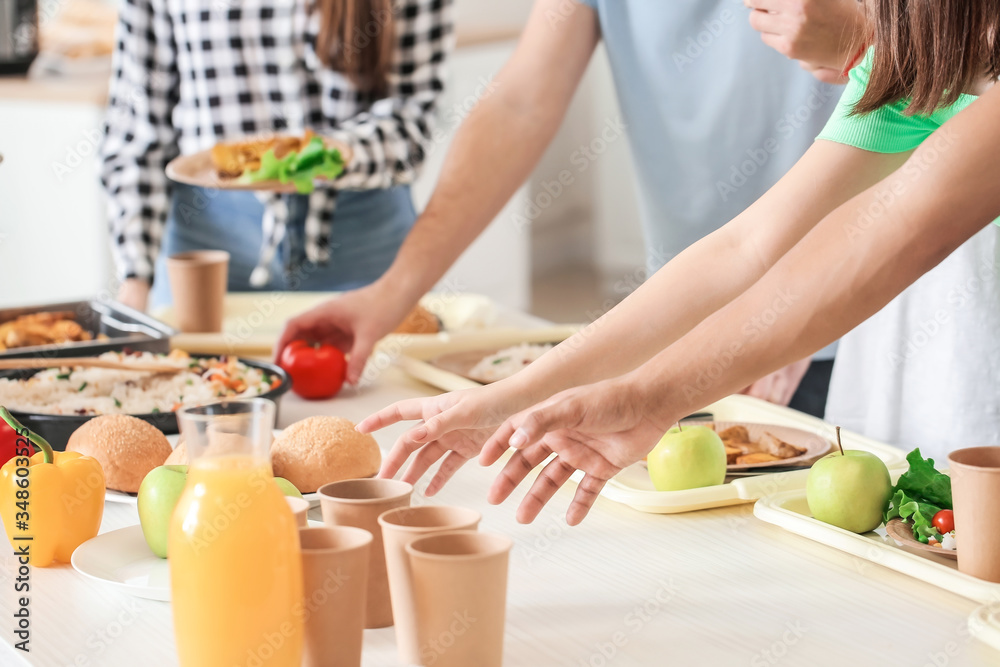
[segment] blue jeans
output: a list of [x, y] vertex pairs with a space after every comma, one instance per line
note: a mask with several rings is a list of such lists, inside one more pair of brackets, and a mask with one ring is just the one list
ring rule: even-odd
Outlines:
[[[251, 193], [236, 191], [206, 191], [192, 186], [174, 184], [172, 201], [151, 292], [151, 307], [156, 308], [172, 303], [165, 261], [171, 254], [202, 249], [220, 249], [230, 252], [228, 290], [234, 292], [287, 290], [316, 291], [338, 291], [354, 289], [373, 282], [390, 266], [416, 218], [408, 185], [382, 190], [346, 191], [339, 193], [332, 223], [329, 261], [318, 265], [306, 260], [304, 228], [308, 198], [300, 195], [290, 196], [286, 234], [271, 265], [271, 281], [259, 289], [250, 286], [249, 277], [258, 260], [263, 237], [261, 225], [263, 206]], [[177, 214], [180, 206], [185, 206], [184, 218]]]

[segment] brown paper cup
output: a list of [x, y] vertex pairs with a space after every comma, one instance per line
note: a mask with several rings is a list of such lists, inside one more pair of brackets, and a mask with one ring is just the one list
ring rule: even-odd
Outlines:
[[371, 534], [361, 529], [348, 527], [312, 527], [299, 530], [303, 564], [304, 598], [304, 644], [303, 667], [359, 667], [361, 662], [369, 560], [372, 540]]
[[442, 532], [462, 530], [476, 530], [481, 519], [480, 513], [469, 508], [426, 505], [428, 506], [399, 508], [386, 512], [379, 517], [383, 538], [396, 638], [400, 661], [404, 664], [420, 664], [420, 651], [417, 639], [416, 614], [412, 591], [412, 582], [408, 556], [405, 549], [406, 545], [420, 537]]
[[189, 333], [218, 332], [222, 330], [224, 300], [227, 290], [229, 253], [218, 250], [201, 250], [177, 254], [168, 258], [166, 262], [177, 325], [181, 331]]
[[958, 566], [960, 571], [988, 581], [1000, 583], [1000, 447], [976, 447], [954, 451], [949, 455], [956, 533], [958, 544]]
[[290, 507], [294, 515], [299, 528], [306, 528], [308, 524], [307, 514], [310, 507], [310, 502], [302, 498], [291, 496], [286, 496], [286, 500]]
[[508, 561], [512, 541], [505, 536], [468, 531], [454, 531], [417, 538], [406, 546], [411, 569], [416, 615], [420, 665], [440, 667], [502, 667]]
[[379, 628], [392, 626], [393, 620], [382, 535], [378, 520], [379, 515], [391, 509], [409, 506], [413, 486], [407, 483], [389, 479], [353, 479], [326, 484], [318, 489], [324, 523], [333, 526], [351, 526], [368, 530], [373, 537], [369, 569], [366, 618], [365, 628]]

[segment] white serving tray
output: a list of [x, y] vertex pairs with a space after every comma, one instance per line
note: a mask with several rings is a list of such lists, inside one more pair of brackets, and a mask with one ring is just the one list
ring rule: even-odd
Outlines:
[[969, 618], [968, 623], [970, 634], [1000, 652], [1000, 602], [994, 602], [993, 604], [985, 605], [976, 609]]
[[[601, 496], [643, 512], [663, 514], [679, 513], [746, 503], [792, 490], [804, 490], [809, 470], [799, 470], [739, 478], [721, 485], [681, 491], [660, 492], [654, 489], [646, 471], [640, 464], [634, 464], [609, 481], [601, 492]], [[712, 413], [716, 421], [748, 422], [789, 426], [815, 433], [834, 442], [836, 438], [835, 427], [822, 420], [788, 408], [743, 395], [733, 395], [706, 407], [704, 411]], [[901, 472], [907, 468], [904, 451], [842, 429], [841, 438], [845, 449], [870, 451], [884, 461], [891, 472]], [[571, 479], [577, 483], [583, 477], [579, 470]]]
[[1000, 600], [1000, 584], [985, 581], [959, 571], [955, 560], [929, 554], [923, 555], [903, 548], [885, 534], [884, 526], [874, 531], [859, 535], [816, 520], [809, 511], [804, 488], [760, 498], [753, 509], [757, 518], [799, 535], [884, 567], [888, 568], [975, 601], [988, 603]]
[[446, 332], [432, 336], [415, 336], [388, 338], [382, 344], [381, 351], [395, 358], [396, 364], [413, 377], [445, 391], [455, 391], [483, 386], [478, 382], [435, 366], [428, 362], [443, 355], [478, 350], [490, 351], [523, 343], [544, 343], [561, 342], [581, 329], [583, 325], [559, 325], [542, 328], [501, 328], [479, 331], [470, 331], [451, 333]]

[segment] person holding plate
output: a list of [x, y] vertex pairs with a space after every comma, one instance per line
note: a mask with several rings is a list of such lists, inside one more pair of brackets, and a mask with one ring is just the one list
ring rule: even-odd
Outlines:
[[[444, 69], [455, 42], [451, 0], [320, 0], [315, 3], [169, 3], [164, 0], [126, 0], [121, 3], [105, 133], [100, 149], [101, 176], [107, 195], [113, 253], [120, 282], [119, 300], [136, 308], [170, 303], [164, 259], [174, 253], [199, 249], [221, 249], [230, 252], [229, 290], [346, 290], [371, 283], [389, 267], [416, 217], [408, 188], [430, 147], [436, 105], [444, 87]], [[353, 156], [342, 175], [307, 195], [239, 192], [170, 183], [163, 170], [174, 157], [211, 149], [216, 143], [238, 139], [302, 134], [308, 129], [347, 147]]]
[[[1000, 229], [993, 222], [1000, 213], [1000, 152], [1000, 85], [1000, 14], [996, 0], [944, 0], [906, 3], [902, 13], [897, 0], [871, 0], [873, 45], [852, 76], [838, 109], [814, 145], [770, 191], [731, 222], [671, 261], [618, 307], [511, 378], [481, 388], [394, 404], [359, 424], [364, 433], [400, 420], [424, 420], [401, 437], [385, 460], [381, 474], [390, 477], [416, 452], [404, 480], [415, 481], [437, 461], [444, 459], [427, 492], [435, 493], [465, 461], [477, 455], [483, 464], [493, 464], [509, 449], [516, 449], [489, 492], [492, 503], [505, 500], [536, 466], [546, 462], [520, 507], [517, 519], [530, 522], [577, 469], [584, 473], [567, 516], [569, 524], [580, 523], [610, 477], [646, 456], [667, 429], [686, 415], [738, 390], [750, 381], [828, 344], [879, 312], [898, 294], [975, 238], [978, 282], [953, 287], [981, 290], [988, 298], [974, 302], [977, 326], [969, 340], [992, 336], [1000, 323]], [[969, 401], [962, 414], [929, 402], [921, 407], [959, 435], [932, 444], [936, 455], [961, 446], [1000, 444], [999, 356], [994, 342], [961, 377], [942, 375], [931, 365], [915, 382], [938, 384]], [[966, 419], [983, 439], [965, 440]]]

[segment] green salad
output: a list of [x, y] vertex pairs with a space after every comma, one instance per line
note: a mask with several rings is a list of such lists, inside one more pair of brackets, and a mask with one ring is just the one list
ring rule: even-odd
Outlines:
[[262, 154], [260, 168], [246, 171], [242, 178], [251, 183], [262, 181], [276, 180], [283, 184], [292, 183], [298, 193], [307, 194], [314, 190], [314, 180], [318, 178], [334, 179], [342, 173], [344, 165], [340, 150], [327, 148], [321, 137], [313, 137], [301, 151], [291, 151], [281, 158], [276, 157], [273, 149]]
[[933, 523], [935, 515], [942, 510], [953, 510], [951, 483], [951, 478], [935, 469], [933, 459], [923, 459], [919, 449], [915, 449], [906, 456], [910, 468], [898, 480], [884, 518], [886, 522], [897, 517], [912, 525], [913, 536], [926, 545], [930, 539], [941, 543], [942, 535]]

